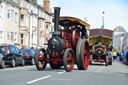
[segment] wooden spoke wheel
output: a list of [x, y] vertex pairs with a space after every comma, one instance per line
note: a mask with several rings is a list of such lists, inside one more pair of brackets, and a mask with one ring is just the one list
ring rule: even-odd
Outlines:
[[71, 48], [67, 48], [69, 49], [66, 49], [64, 53], [63, 60], [64, 67], [67, 72], [69, 72], [73, 70], [74, 62], [75, 62], [73, 50]]
[[82, 42], [80, 54], [80, 62], [79, 60], [81, 70], [86, 70], [88, 67], [90, 54], [89, 49], [89, 45], [87, 40], [85, 38]]
[[35, 57], [35, 61], [36, 67], [40, 72], [40, 70], [44, 70], [47, 64], [47, 61], [43, 60], [43, 59], [47, 58], [47, 55], [45, 53], [45, 49], [41, 48], [36, 52]]
[[79, 29], [73, 29], [72, 34], [72, 41], [73, 47], [76, 47], [77, 45], [77, 43], [80, 37], [80, 33]]
[[81, 48], [82, 40], [83, 39], [79, 38], [76, 48], [76, 56], [75, 60], [76, 58], [76, 63], [79, 70], [81, 69], [79, 62], [80, 58], [79, 60], [80, 56], [80, 54]]

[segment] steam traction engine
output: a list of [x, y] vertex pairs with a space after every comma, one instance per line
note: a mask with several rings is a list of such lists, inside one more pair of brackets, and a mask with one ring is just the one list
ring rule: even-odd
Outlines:
[[[38, 70], [44, 70], [47, 64], [48, 63], [49, 63], [52, 69], [60, 69], [62, 65], [63, 66], [67, 72], [72, 71], [73, 67], [76, 62], [78, 69], [82, 70], [86, 70], [88, 67], [90, 53], [89, 52], [89, 44], [87, 40], [88, 36], [87, 37], [87, 32], [86, 28], [88, 27], [89, 28], [91, 26], [79, 19], [71, 17], [59, 17], [60, 13], [60, 8], [56, 7], [55, 9], [54, 7], [54, 20], [53, 18], [54, 24], [54, 32], [50, 33], [52, 34], [52, 36], [48, 41], [48, 48], [46, 50], [42, 48], [40, 48], [37, 52], [35, 56], [35, 60], [36, 66]], [[59, 27], [60, 26], [62, 27]]]
[[89, 43], [91, 48], [90, 51], [91, 49], [90, 58], [90, 64], [92, 64], [92, 62], [105, 62], [105, 64], [106, 66], [111, 65], [112, 65], [112, 56], [108, 55], [110, 54], [109, 49], [110, 48], [108, 48], [110, 44], [112, 44], [113, 35], [113, 31], [112, 30], [104, 29], [92, 29], [90, 30]]

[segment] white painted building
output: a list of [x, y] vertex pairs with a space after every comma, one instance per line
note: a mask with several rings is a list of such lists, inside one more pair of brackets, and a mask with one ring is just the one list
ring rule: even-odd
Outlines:
[[[33, 47], [44, 47], [44, 43], [46, 43], [50, 36], [51, 26], [52, 17], [50, 13], [44, 8], [41, 6], [37, 4], [37, 0], [0, 0], [0, 45], [1, 43], [18, 44], [22, 46]], [[48, 8], [49, 8], [50, 2], [49, 0], [46, 0], [45, 3]], [[47, 4], [48, 2], [48, 6]], [[43, 1], [42, 2], [43, 4]]]
[[4, 13], [3, 5], [5, 4], [1, 3], [0, 4], [0, 43], [1, 43], [5, 42], [3, 40], [3, 33], [4, 31], [3, 32], [4, 28], [3, 30], [4, 26], [3, 20], [4, 16], [3, 13], [4, 15], [3, 11]]
[[0, 25], [1, 23], [0, 28], [0, 43], [2, 43], [15, 44], [19, 43], [19, 37], [18, 39], [19, 35], [18, 37], [19, 31], [19, 7], [17, 2], [15, 1], [17, 0], [11, 0], [13, 1], [9, 0], [2, 0], [4, 1], [0, 2], [0, 9], [1, 9], [0, 13], [1, 11], [0, 16]]
[[113, 47], [121, 51], [123, 50], [127, 50], [126, 49], [128, 46], [127, 41], [128, 43], [128, 33], [123, 29], [125, 28], [119, 26], [115, 28], [113, 38]]

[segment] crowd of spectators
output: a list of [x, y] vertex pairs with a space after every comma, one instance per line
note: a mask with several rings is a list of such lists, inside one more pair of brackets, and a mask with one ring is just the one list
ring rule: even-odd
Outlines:
[[116, 60], [121, 61], [123, 63], [128, 65], [128, 46], [127, 49], [123, 51], [118, 51], [118, 50], [114, 48], [112, 49], [112, 53], [113, 61]]

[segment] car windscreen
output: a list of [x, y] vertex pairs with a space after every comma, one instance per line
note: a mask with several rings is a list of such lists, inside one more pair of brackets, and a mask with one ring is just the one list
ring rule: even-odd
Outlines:
[[0, 53], [4, 55], [8, 54], [7, 53], [7, 47], [5, 46], [0, 46]]
[[32, 55], [36, 53], [32, 50], [30, 49], [22, 49], [22, 52], [25, 53], [32, 54]]

